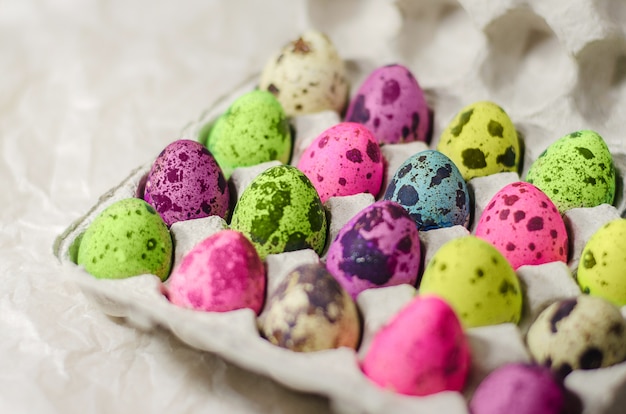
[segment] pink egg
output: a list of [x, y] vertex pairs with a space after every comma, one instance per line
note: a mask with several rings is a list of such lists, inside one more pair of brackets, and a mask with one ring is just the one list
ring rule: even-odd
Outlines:
[[170, 301], [176, 305], [187, 308], [204, 311], [224, 312], [244, 308], [250, 308], [257, 314], [261, 311], [264, 301], [266, 284], [265, 269], [254, 247], [242, 233], [231, 230], [223, 230], [203, 240], [184, 256], [179, 266], [173, 271], [168, 280], [167, 293]]
[[161, 216], [168, 226], [178, 221], [193, 219], [216, 215], [224, 218], [228, 214], [229, 204], [229, 191], [227, 183], [221, 170], [211, 153], [199, 142], [188, 140], [177, 140], [168, 145], [159, 155], [154, 162], [148, 175], [143, 197], [145, 201], [152, 205]]
[[373, 132], [380, 144], [416, 141], [428, 141], [431, 133], [431, 121], [428, 106], [420, 86], [408, 68], [398, 64], [381, 67], [373, 71], [363, 83], [350, 103], [345, 119], [350, 122], [357, 122], [366, 126]]
[[343, 122], [329, 128], [320, 134], [303, 153], [297, 166], [310, 180], [318, 192], [322, 203], [334, 196], [344, 196], [362, 193], [378, 194], [382, 184], [384, 161], [378, 143], [370, 131], [362, 125], [355, 123]]
[[568, 235], [562, 218], [556, 207], [544, 193], [532, 184], [524, 182], [515, 182], [504, 187], [492, 198], [487, 208], [483, 212], [477, 225], [475, 235], [493, 244], [507, 258], [514, 270], [523, 265], [536, 265], [556, 261], [567, 262], [568, 252]]
[[381, 200], [365, 208], [355, 216], [341, 229], [329, 248], [326, 263], [327, 269], [353, 298], [365, 289], [397, 285], [405, 283], [415, 286], [421, 262], [418, 231], [413, 220], [402, 206], [392, 201]]
[[460, 323], [455, 313], [447, 303], [436, 296], [425, 295], [416, 297], [398, 313], [394, 316], [392, 320], [375, 335], [361, 365], [362, 370], [367, 377], [380, 386], [407, 395], [424, 396], [447, 390], [454, 391], [461, 391], [465, 384], [470, 364], [470, 348]]

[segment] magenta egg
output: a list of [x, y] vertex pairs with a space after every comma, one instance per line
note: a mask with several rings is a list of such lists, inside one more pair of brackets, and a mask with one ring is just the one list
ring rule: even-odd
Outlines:
[[323, 203], [331, 197], [352, 195], [360, 193], [370, 193], [376, 196], [381, 189], [384, 166], [384, 161], [378, 143], [370, 131], [364, 125], [348, 122], [342, 122], [331, 127], [322, 132], [307, 148], [303, 153], [297, 166], [309, 179], [317, 191]]
[[144, 200], [153, 206], [168, 226], [178, 221], [200, 218], [215, 215], [226, 218], [229, 208], [229, 191], [227, 183], [221, 170], [211, 153], [199, 142], [188, 140], [177, 140], [168, 145], [159, 155], [154, 162], [148, 175], [144, 192]]
[[371, 73], [360, 87], [351, 101], [346, 114], [345, 121], [356, 122], [364, 125], [372, 131], [380, 144], [388, 143], [390, 144], [415, 141], [428, 141], [431, 130], [431, 122], [429, 109], [422, 90], [416, 79], [407, 67], [397, 64], [393, 64], [378, 68]]
[[222, 312], [245, 308], [250, 308], [257, 314], [261, 311], [264, 301], [266, 285], [265, 268], [254, 247], [242, 233], [231, 230], [223, 230], [208, 237], [198, 244], [184, 256], [179, 266], [175, 268], [169, 278], [166, 290], [170, 301], [175, 305], [196, 310]]
[[515, 269], [523, 265], [536, 265], [556, 261], [567, 262], [568, 254], [568, 236], [564, 222], [559, 212], [548, 196], [532, 184], [524, 182], [516, 182], [508, 185], [495, 194], [482, 214], [476, 227], [476, 236], [488, 241], [496, 247]]
[[415, 285], [421, 262], [420, 254], [421, 250], [417, 227], [407, 211], [400, 205], [392, 201], [381, 200], [365, 208], [344, 225], [329, 248], [326, 263], [327, 269], [353, 298], [366, 289], [404, 284]]

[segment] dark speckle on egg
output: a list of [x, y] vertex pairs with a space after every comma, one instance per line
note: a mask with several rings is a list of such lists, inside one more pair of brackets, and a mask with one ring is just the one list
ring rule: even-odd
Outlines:
[[462, 151], [463, 165], [470, 169], [480, 169], [485, 168], [487, 164], [486, 165], [485, 155], [483, 151], [477, 148], [468, 148]]
[[464, 112], [460, 115], [458, 123], [451, 129], [451, 133], [456, 137], [457, 137], [461, 134], [464, 127], [470, 120], [473, 114], [473, 109], [472, 109], [465, 112]]

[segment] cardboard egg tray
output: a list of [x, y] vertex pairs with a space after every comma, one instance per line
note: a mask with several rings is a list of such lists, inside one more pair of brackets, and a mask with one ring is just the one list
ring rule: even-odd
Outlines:
[[[506, 184], [523, 179], [530, 163], [550, 144], [567, 133], [583, 128], [599, 130], [612, 152], [617, 174], [616, 198], [614, 204], [568, 210], [564, 217], [570, 240], [570, 262], [557, 262], [536, 266], [524, 266], [516, 270], [524, 290], [523, 317], [519, 325], [507, 324], [467, 329], [473, 358], [469, 378], [463, 393], [444, 392], [426, 397], [409, 397], [376, 387], [361, 373], [358, 363], [374, 335], [417, 291], [407, 285], [364, 291], [356, 300], [363, 318], [363, 340], [357, 352], [346, 348], [310, 353], [297, 353], [274, 346], [258, 334], [256, 314], [247, 309], [223, 313], [206, 313], [174, 307], [163, 295], [161, 281], [151, 274], [120, 280], [97, 280], [74, 263], [81, 235], [100, 212], [115, 201], [140, 194], [150, 164], [138, 167], [122, 182], [103, 195], [91, 210], [71, 225], [56, 241], [53, 249], [63, 265], [65, 276], [76, 283], [108, 315], [125, 318], [130, 324], [148, 330], [160, 325], [191, 347], [216, 354], [245, 369], [267, 376], [292, 389], [327, 396], [337, 413], [468, 413], [466, 402], [486, 374], [507, 362], [530, 362], [523, 335], [536, 315], [553, 301], [582, 294], [573, 277], [583, 248], [593, 233], [609, 220], [626, 216], [626, 140], [621, 133], [626, 114], [618, 111], [626, 107], [626, 74], [620, 63], [626, 55], [626, 27], [612, 11], [626, 11], [618, 2], [585, 0], [544, 2], [508, 0], [497, 2], [466, 1], [397, 2], [403, 21], [396, 34], [395, 60], [413, 68], [430, 52], [424, 46], [418, 54], [408, 54], [407, 47], [416, 27], [424, 23], [455, 24], [466, 42], [464, 52], [456, 54], [455, 71], [438, 77], [426, 70], [426, 81], [416, 74], [436, 115], [432, 142], [386, 145], [381, 148], [387, 167], [382, 191], [399, 165], [412, 154], [436, 146], [437, 138], [455, 113], [464, 106], [478, 100], [489, 99], [501, 105], [511, 117], [523, 142], [524, 162], [521, 173], [504, 173], [473, 179], [468, 184], [474, 204], [473, 221], [469, 229], [458, 226], [420, 233], [425, 266], [440, 246], [451, 239], [470, 234], [491, 197]], [[585, 413], [621, 413], [626, 403], [626, 361], [608, 368], [571, 372], [564, 384], [581, 398]], [[175, 266], [194, 244], [228, 225], [219, 216], [173, 224], [171, 230], [175, 245]], [[333, 111], [292, 118], [295, 140], [291, 164], [295, 166], [302, 151], [321, 131], [341, 120]], [[327, 246], [350, 218], [376, 200], [370, 194], [331, 198], [325, 205], [330, 219]], [[312, 250], [303, 250], [269, 256], [266, 261], [268, 277], [268, 295], [295, 265], [320, 260]], [[179, 138], [196, 139], [202, 127], [224, 111], [235, 98], [255, 87], [257, 75], [219, 100], [209, 110], [184, 128]], [[388, 62], [355, 58], [346, 62], [353, 90], [375, 67]], [[256, 175], [278, 162], [273, 162], [235, 170], [230, 182], [238, 197]], [[538, 74], [532, 67], [546, 61], [557, 73], [542, 72], [542, 83], [530, 88]], [[436, 44], [453, 35], [450, 25], [447, 34], [431, 39]], [[466, 76], [479, 76], [480, 82], [466, 82]], [[594, 21], [594, 25], [584, 23], [581, 16]]]

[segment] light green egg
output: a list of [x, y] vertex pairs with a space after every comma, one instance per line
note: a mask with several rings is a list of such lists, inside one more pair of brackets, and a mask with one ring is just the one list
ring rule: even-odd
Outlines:
[[522, 307], [522, 291], [516, 273], [508, 262], [496, 248], [489, 243], [474, 236], [466, 236], [446, 242], [435, 254], [425, 269], [419, 289], [420, 294], [434, 294], [443, 298], [453, 307], [465, 328], [499, 324], [509, 322], [518, 323], [521, 317]]
[[582, 252], [577, 273], [577, 281], [583, 292], [594, 296], [600, 296], [618, 306], [626, 306], [626, 219], [614, 219], [603, 226], [589, 239]]
[[605, 203], [612, 204], [615, 193], [615, 171], [611, 155], [607, 146], [602, 137], [596, 132], [589, 130], [581, 130], [569, 134], [559, 139], [550, 145], [531, 165], [526, 177], [526, 181], [533, 184], [549, 196], [561, 213], [572, 208], [581, 207], [592, 207]]
[[119, 279], [144, 274], [154, 274], [162, 280], [167, 279], [171, 268], [173, 247], [171, 235], [166, 225], [158, 213], [146, 202], [137, 198], [128, 198], [114, 203], [101, 212], [89, 226], [83, 235], [79, 247], [77, 259], [77, 264], [84, 266], [86, 271], [98, 278]]
[[268, 161], [277, 160], [285, 164], [289, 161], [291, 155], [292, 143], [289, 124], [283, 108], [276, 98], [268, 91], [254, 90], [239, 97], [229, 108], [225, 113], [220, 116], [210, 128], [208, 132], [203, 128], [200, 139], [206, 136], [206, 146], [215, 158], [227, 180], [235, 168], [239, 167], [256, 165]]
[[264, 259], [267, 255], [310, 248], [320, 255], [325, 247], [327, 228], [327, 222], [324, 208], [314, 187], [304, 173], [292, 166], [283, 165], [271, 168], [258, 175], [244, 191], [233, 212], [231, 228], [245, 234], [255, 246], [260, 257]]
[[457, 166], [463, 177], [467, 181], [475, 177], [485, 176], [502, 172], [515, 172], [519, 171], [520, 149], [518, 137], [515, 127], [508, 115], [501, 107], [492, 102], [486, 101], [480, 101], [464, 107], [451, 121], [441, 135], [437, 150], [449, 157]]

